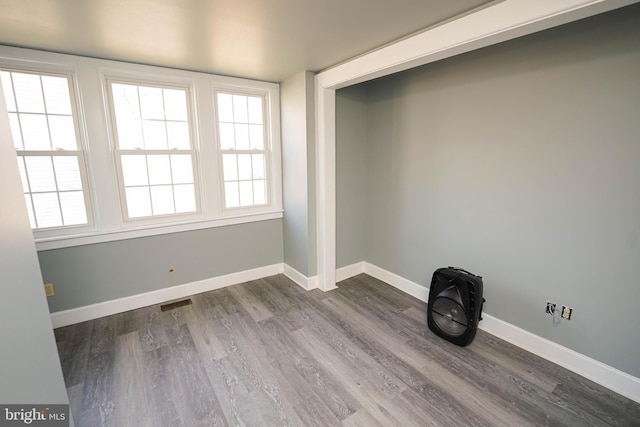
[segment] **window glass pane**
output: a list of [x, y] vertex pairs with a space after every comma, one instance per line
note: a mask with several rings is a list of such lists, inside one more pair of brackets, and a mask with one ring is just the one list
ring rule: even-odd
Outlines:
[[20, 112], [35, 113], [44, 113], [45, 111], [40, 76], [32, 74], [28, 74], [12, 72], [13, 83], [18, 109]]
[[117, 121], [118, 143], [119, 148], [124, 149], [139, 149], [144, 148], [144, 141], [142, 131], [141, 122], [138, 120], [123, 118], [118, 118]]
[[223, 167], [224, 181], [234, 181], [238, 179], [237, 158], [236, 154], [224, 154], [223, 157]]
[[116, 115], [117, 118], [130, 119], [140, 119], [140, 111], [137, 87], [132, 85], [113, 83], [111, 86], [112, 90], [113, 102]]
[[236, 157], [238, 157], [238, 179], [243, 180], [248, 180], [252, 179], [252, 175], [251, 154], [240, 154]]
[[262, 98], [254, 97], [248, 97], [248, 105], [249, 123], [256, 124], [262, 124], [263, 122], [262, 117], [263, 113], [262, 106]]
[[69, 84], [68, 79], [64, 77], [46, 76], [42, 76], [42, 81], [47, 111], [48, 114], [59, 114], [70, 115], [72, 114], [70, 97], [69, 92]]
[[53, 149], [76, 150], [77, 146], [74, 124], [72, 116], [49, 116], [49, 125], [52, 145]]
[[128, 217], [133, 218], [151, 216], [151, 202], [148, 187], [130, 187], [125, 189], [126, 199], [127, 203]]
[[171, 184], [172, 176], [170, 166], [170, 160], [169, 155], [147, 155], [147, 161], [149, 172], [149, 183], [152, 185], [167, 184]]
[[57, 193], [34, 193], [32, 196], [34, 207], [36, 221], [39, 228], [63, 226]]
[[51, 150], [48, 127], [46, 117], [45, 115], [33, 114], [20, 114], [20, 119], [25, 149], [28, 150]]
[[194, 181], [191, 155], [171, 155], [171, 171], [173, 179], [173, 183], [184, 184], [190, 183], [194, 183]]
[[[25, 157], [26, 169], [32, 193], [33, 192], [56, 191], [55, 179], [51, 157], [47, 156], [31, 156]], [[36, 214], [39, 212], [36, 206]], [[37, 223], [40, 223], [39, 218]]]
[[266, 204], [266, 181], [262, 180], [253, 181], [254, 200], [254, 204], [259, 205]]
[[57, 185], [59, 191], [82, 190], [81, 178], [78, 161], [77, 157], [65, 156], [53, 157]]
[[240, 201], [240, 206], [249, 206], [254, 204], [253, 199], [253, 185], [252, 181], [239, 181]]
[[87, 223], [86, 210], [82, 191], [75, 191], [71, 192], [62, 192], [59, 194], [64, 225], [79, 225]]
[[233, 108], [232, 95], [219, 93], [217, 95], [218, 118], [219, 122], [233, 122]]
[[138, 86], [139, 93], [141, 116], [144, 119], [155, 119], [164, 120], [164, 106], [162, 92], [161, 88], [142, 86]]
[[15, 102], [13, 89], [13, 85], [11, 81], [11, 76], [10, 72], [4, 71], [0, 71], [0, 77], [3, 87], [3, 91], [7, 108], [9, 112], [16, 112], [16, 106]]
[[253, 149], [264, 150], [263, 131], [263, 126], [259, 125], [249, 125], [250, 137], [250, 148]]
[[252, 179], [265, 179], [265, 156], [262, 154], [252, 154]]
[[183, 185], [178, 185], [174, 186], [174, 191], [175, 209], [177, 213], [193, 212], [196, 211], [195, 189], [193, 184], [187, 184]]
[[146, 149], [167, 149], [167, 141], [165, 123], [164, 121], [150, 120], [143, 120], [143, 126], [145, 146]]
[[229, 123], [220, 123], [219, 127], [220, 137], [220, 144], [222, 150], [233, 149], [235, 148], [235, 142], [234, 125]]
[[125, 187], [131, 186], [148, 185], [148, 178], [146, 160], [146, 156], [140, 155], [123, 155], [121, 158], [123, 178]]
[[248, 114], [247, 97], [239, 95], [233, 95], [233, 121], [236, 123], [248, 123]]
[[35, 221], [35, 218], [31, 196], [30, 194], [25, 194], [25, 200], [28, 213], [28, 215], [31, 227], [33, 229], [37, 228], [37, 225]]
[[233, 208], [239, 206], [239, 202], [238, 183], [234, 181], [232, 182], [225, 182], [224, 186], [225, 188], [225, 204], [227, 208]]
[[17, 150], [21, 150], [25, 148], [24, 147], [22, 141], [22, 137], [17, 113], [9, 113], [9, 120], [14, 146]]
[[241, 150], [245, 150], [250, 148], [249, 139], [249, 130], [248, 125], [244, 124], [235, 124], [235, 139], [236, 149]]
[[165, 186], [156, 186], [150, 187], [151, 193], [152, 206], [153, 214], [156, 215], [170, 214], [175, 212], [174, 208], [173, 199], [173, 195], [172, 186], [167, 185]]
[[175, 148], [178, 149], [190, 149], [191, 147], [188, 123], [186, 122], [167, 122], [166, 124], [167, 128], [168, 146], [171, 149]]
[[163, 88], [164, 100], [165, 118], [168, 120], [187, 121], [188, 119], [186, 96], [186, 92], [184, 90], [164, 89]]
[[27, 178], [26, 171], [24, 163], [24, 159], [22, 156], [18, 156], [17, 159], [18, 166], [22, 184], [24, 194], [29, 192], [29, 186]]

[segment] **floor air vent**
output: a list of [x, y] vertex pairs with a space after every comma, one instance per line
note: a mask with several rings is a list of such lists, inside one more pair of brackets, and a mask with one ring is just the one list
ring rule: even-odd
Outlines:
[[191, 299], [190, 299], [186, 299], [178, 301], [162, 305], [160, 307], [162, 312], [193, 304]]

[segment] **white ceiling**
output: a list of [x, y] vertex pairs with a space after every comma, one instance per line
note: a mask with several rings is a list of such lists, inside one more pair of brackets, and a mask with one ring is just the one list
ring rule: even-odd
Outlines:
[[493, 2], [485, 0], [141, 0], [0, 0], [0, 44], [176, 68], [271, 81], [281, 81], [303, 70], [320, 71], [446, 20]]

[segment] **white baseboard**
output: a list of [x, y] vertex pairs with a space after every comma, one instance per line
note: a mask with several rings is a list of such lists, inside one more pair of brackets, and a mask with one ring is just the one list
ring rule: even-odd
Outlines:
[[367, 264], [363, 261], [351, 265], [339, 268], [336, 271], [336, 282], [340, 282], [349, 278], [365, 272], [365, 264]]
[[318, 286], [318, 276], [308, 277], [297, 271], [297, 270], [285, 263], [283, 266], [283, 274], [289, 278], [304, 289], [307, 290], [316, 289]]
[[271, 265], [215, 277], [185, 284], [99, 303], [67, 310], [51, 313], [53, 327], [57, 328], [127, 311], [190, 296], [201, 293], [245, 282], [283, 273], [283, 263]]
[[[480, 329], [495, 336], [578, 374], [636, 402], [640, 403], [640, 379], [568, 348], [531, 333], [516, 326], [491, 316], [485, 312], [479, 325]], [[364, 269], [365, 273], [395, 287], [400, 290], [413, 296], [424, 302], [428, 301], [429, 288], [420, 285], [369, 263], [364, 263]]]
[[422, 301], [427, 302], [428, 298], [429, 288], [418, 284], [381, 268], [369, 263], [365, 263], [365, 273], [369, 275], [385, 282]]

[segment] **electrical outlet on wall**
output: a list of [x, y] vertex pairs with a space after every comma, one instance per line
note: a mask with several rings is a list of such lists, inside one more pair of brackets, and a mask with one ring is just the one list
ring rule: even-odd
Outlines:
[[565, 306], [562, 307], [562, 312], [561, 314], [563, 319], [570, 320], [571, 318], [573, 309]]
[[556, 304], [551, 302], [547, 302], [545, 311], [547, 315], [553, 315], [555, 311], [556, 307]]
[[46, 297], [50, 297], [55, 295], [53, 283], [47, 283], [45, 284], [44, 285]]

